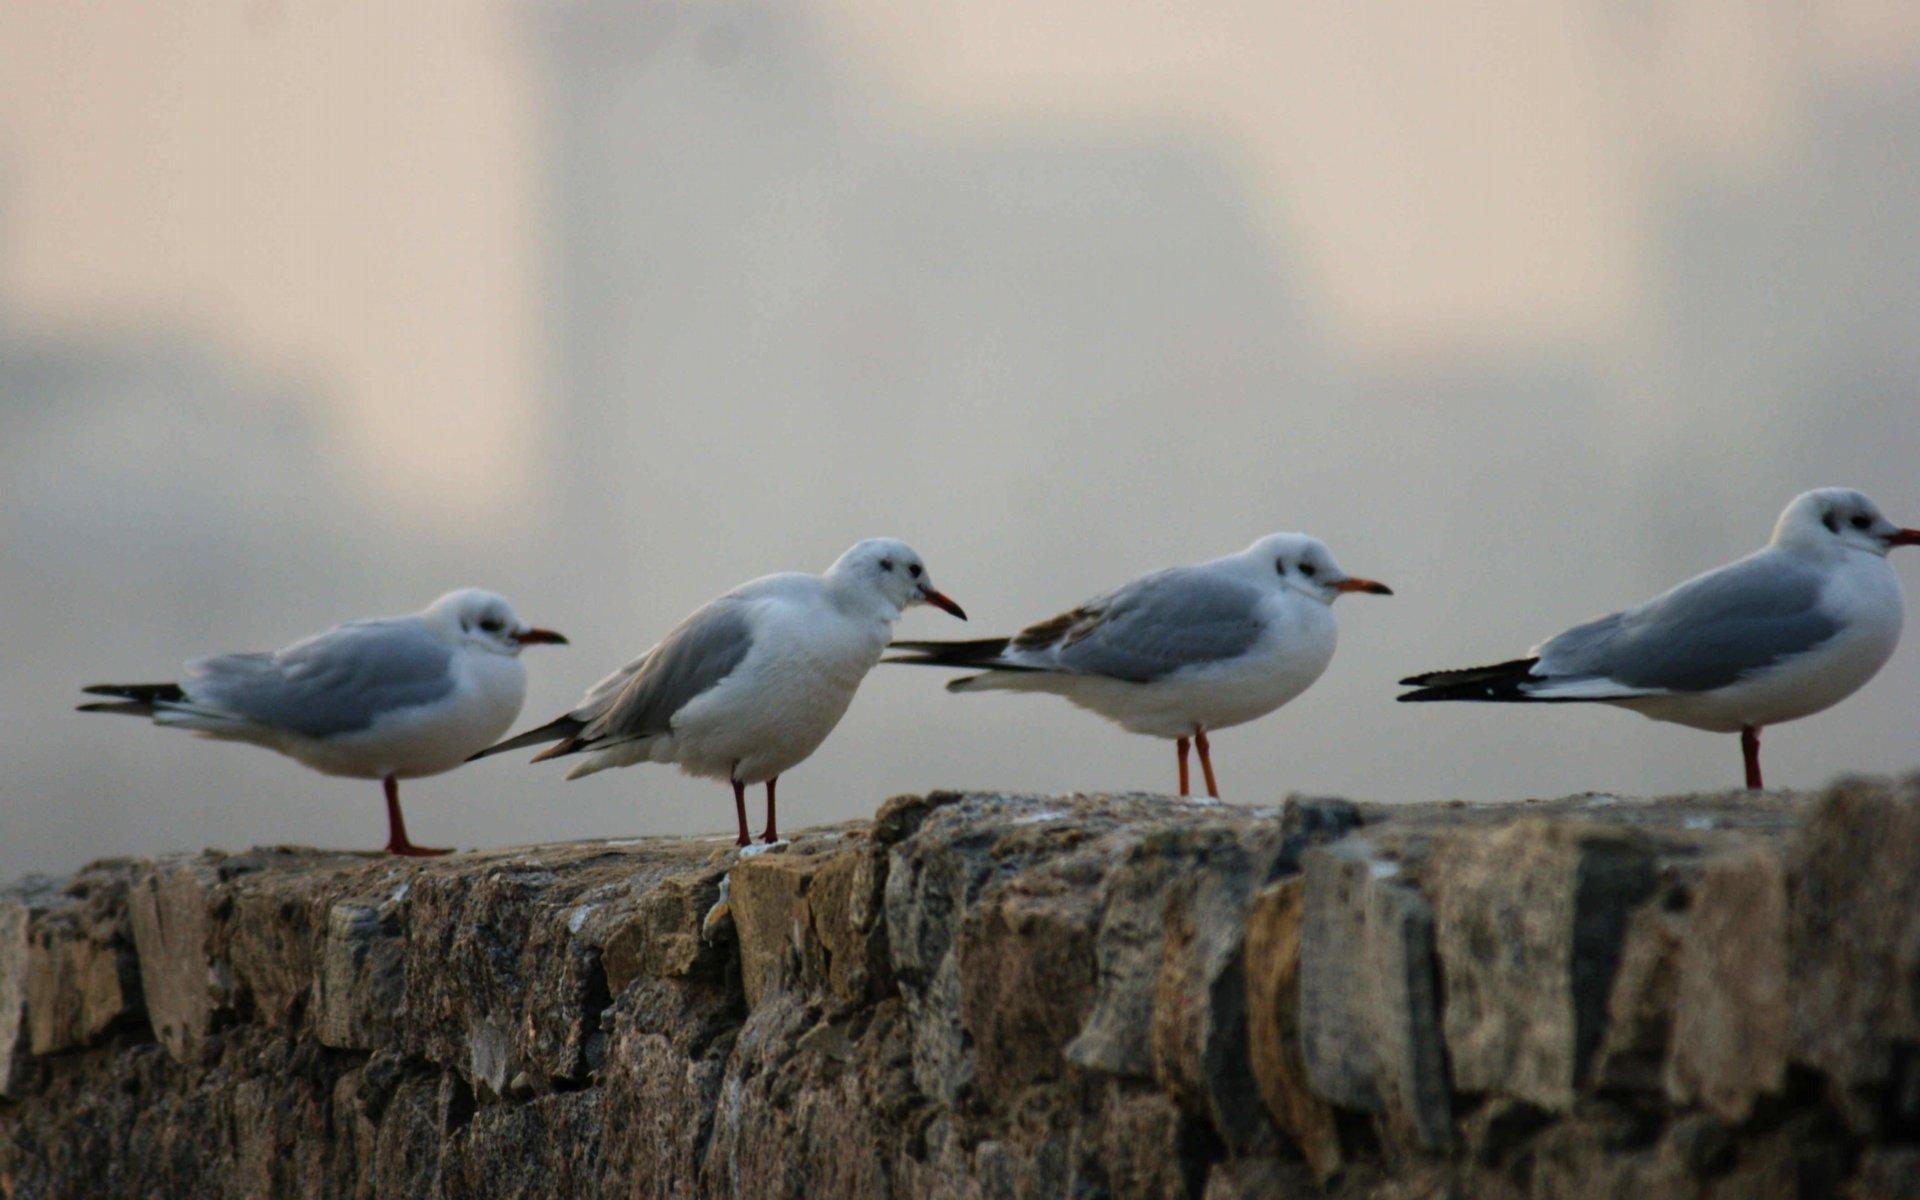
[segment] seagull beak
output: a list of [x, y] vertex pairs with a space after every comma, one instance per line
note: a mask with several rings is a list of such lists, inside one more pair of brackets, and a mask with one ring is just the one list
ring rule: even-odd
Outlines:
[[532, 627], [513, 633], [513, 639], [521, 645], [538, 644], [552, 644], [563, 645], [568, 644], [568, 639], [557, 631], [541, 628]]
[[1373, 580], [1359, 577], [1347, 577], [1333, 584], [1334, 590], [1341, 593], [1358, 592], [1377, 595], [1393, 595], [1392, 590], [1384, 584]]
[[1888, 538], [1889, 547], [1920, 545], [1920, 529], [1908, 528], [1901, 528]]
[[967, 620], [965, 612], [955, 601], [936, 589], [924, 585], [921, 590], [922, 599], [927, 603], [937, 607], [963, 621]]

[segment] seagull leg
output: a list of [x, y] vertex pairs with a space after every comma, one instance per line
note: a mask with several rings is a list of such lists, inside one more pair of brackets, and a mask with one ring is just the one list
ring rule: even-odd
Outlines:
[[766, 781], [766, 825], [761, 841], [766, 844], [773, 844], [779, 840], [776, 822], [775, 799], [777, 776]]
[[1741, 740], [1745, 769], [1746, 787], [1750, 790], [1763, 790], [1763, 785], [1759, 755], [1760, 745], [1760, 726], [1743, 726], [1741, 733]]
[[388, 853], [401, 856], [435, 856], [450, 853], [449, 849], [419, 847], [411, 843], [407, 834], [399, 802], [397, 777], [388, 774], [383, 780], [389, 826], [389, 839], [386, 849]]
[[738, 829], [736, 845], [742, 847], [750, 845], [752, 840], [748, 830], [745, 799], [745, 784], [737, 780], [733, 780], [732, 785], [736, 807]]
[[1213, 799], [1219, 799], [1219, 793], [1210, 759], [1210, 745], [1204, 729], [1196, 727], [1194, 738], [1209, 795]]
[[1190, 744], [1189, 738], [1183, 736], [1178, 738], [1176, 742], [1179, 780], [1179, 795], [1184, 796], [1189, 795], [1189, 766], [1188, 759]]

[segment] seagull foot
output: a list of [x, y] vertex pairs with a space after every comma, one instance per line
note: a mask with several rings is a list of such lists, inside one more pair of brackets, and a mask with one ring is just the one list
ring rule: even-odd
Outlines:
[[433, 848], [418, 846], [411, 843], [390, 844], [386, 848], [387, 853], [397, 856], [408, 857], [434, 857], [453, 853], [453, 848]]

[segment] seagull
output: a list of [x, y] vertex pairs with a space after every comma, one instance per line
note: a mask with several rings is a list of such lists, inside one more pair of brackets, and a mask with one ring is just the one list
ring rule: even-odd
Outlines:
[[1400, 701], [1597, 702], [1628, 708], [1652, 719], [1741, 736], [1747, 788], [1763, 787], [1758, 745], [1762, 728], [1820, 712], [1850, 695], [1875, 675], [1895, 650], [1904, 619], [1900, 582], [1885, 557], [1894, 546], [1920, 545], [1920, 530], [1894, 526], [1868, 497], [1850, 488], [1822, 488], [1799, 495], [1782, 512], [1768, 546], [1744, 558], [1694, 578], [1634, 608], [1581, 624], [1533, 648], [1526, 657], [1485, 667], [1432, 672], [1403, 679], [1401, 684], [1419, 689], [1399, 696]]
[[928, 603], [964, 620], [962, 607], [935, 588], [919, 554], [898, 539], [876, 538], [856, 543], [822, 575], [782, 572], [745, 583], [694, 612], [640, 657], [593, 686], [572, 710], [544, 725], [482, 750], [473, 759], [542, 743], [555, 743], [530, 761], [585, 755], [564, 777], [568, 780], [640, 762], [674, 763], [689, 775], [726, 781], [733, 789], [740, 847], [750, 845], [744, 789], [766, 784], [765, 844], [779, 841], [774, 801], [778, 777], [813, 754], [840, 721], [865, 675], [877, 663], [904, 608]]
[[561, 634], [524, 624], [502, 596], [472, 587], [447, 593], [416, 614], [348, 622], [270, 653], [232, 653], [190, 661], [183, 682], [92, 685], [83, 692], [116, 698], [115, 702], [83, 704], [77, 710], [149, 717], [158, 726], [184, 729], [208, 738], [252, 743], [280, 752], [323, 774], [382, 781], [389, 823], [388, 853], [413, 856], [444, 854], [409, 842], [398, 798], [398, 780], [448, 772], [511, 727], [524, 702], [526, 674], [518, 655], [527, 644], [566, 644]]
[[1297, 697], [1321, 676], [1333, 656], [1338, 632], [1329, 606], [1345, 593], [1393, 594], [1386, 585], [1342, 572], [1321, 540], [1299, 533], [1275, 533], [1232, 556], [1152, 573], [1009, 637], [967, 641], [901, 641], [894, 648], [908, 653], [887, 662], [978, 669], [945, 685], [953, 692], [996, 690], [1051, 692], [1132, 732], [1175, 740], [1181, 796], [1189, 793], [1188, 747], [1197, 747], [1209, 797], [1219, 798], [1207, 734], [1262, 717]]

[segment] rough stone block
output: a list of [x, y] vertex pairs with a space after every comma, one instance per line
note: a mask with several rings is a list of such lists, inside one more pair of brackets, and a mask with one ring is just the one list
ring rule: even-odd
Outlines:
[[208, 907], [220, 880], [212, 857], [160, 859], [135, 878], [128, 898], [131, 929], [138, 956], [140, 980], [152, 1029], [160, 1043], [177, 1061], [190, 1062], [200, 1054], [216, 1011], [229, 1003], [230, 981], [224, 965], [215, 959], [212, 938], [214, 922]]
[[1246, 917], [1254, 896], [1278, 871], [1282, 838], [1274, 825], [1171, 832], [1156, 839], [1180, 882], [1166, 896], [1160, 967], [1154, 982], [1150, 1042], [1156, 1079], [1185, 1104], [1208, 1119], [1232, 1155], [1261, 1157], [1278, 1149], [1277, 1131], [1261, 1102], [1249, 1055], [1247, 998]]
[[1606, 1007], [1632, 910], [1653, 891], [1657, 876], [1655, 843], [1638, 832], [1564, 817], [1522, 819], [1495, 831], [1465, 830], [1437, 841], [1427, 868], [1427, 884], [1434, 899], [1436, 947], [1446, 989], [1445, 1033], [1454, 1084], [1466, 1092], [1504, 1094], [1554, 1111], [1571, 1108], [1605, 1030]]
[[1095, 979], [1093, 949], [1098, 910], [1098, 874], [1081, 863], [1068, 863], [1059, 870], [1033, 870], [988, 888], [964, 918], [955, 955], [961, 1021], [975, 1053], [980, 1086], [990, 1095], [1005, 1098], [1027, 1085], [1057, 1077], [1064, 1067], [1063, 1048], [1080, 1027], [1091, 1005]]
[[1297, 877], [1269, 885], [1255, 897], [1246, 918], [1246, 974], [1249, 1062], [1261, 1098], [1275, 1123], [1305, 1158], [1319, 1180], [1331, 1179], [1343, 1163], [1333, 1109], [1311, 1091], [1300, 1043], [1301, 1021], [1300, 968], [1304, 881]]
[[1792, 1057], [1826, 1072], [1847, 1089], [1876, 1089], [1889, 1084], [1903, 1055], [1920, 1043], [1920, 778], [1895, 787], [1869, 780], [1842, 781], [1819, 800], [1805, 826], [1791, 843], [1788, 858], [1788, 969]]
[[601, 955], [610, 992], [616, 997], [637, 979], [687, 976], [720, 970], [723, 954], [702, 935], [702, 922], [720, 899], [720, 883], [727, 873], [723, 867], [714, 866], [669, 877], [636, 898], [631, 914], [610, 931]]
[[316, 1037], [325, 1045], [343, 1049], [373, 1050], [387, 1044], [393, 1036], [395, 1013], [404, 993], [404, 944], [390, 902], [384, 897], [339, 900], [330, 905], [319, 973], [313, 982]]
[[1676, 1103], [1699, 1103], [1724, 1121], [1745, 1121], [1761, 1096], [1780, 1092], [1786, 1079], [1790, 1014], [1787, 991], [1787, 904], [1783, 865], [1773, 847], [1755, 847], [1704, 862], [1687, 912], [1679, 959], [1668, 1087]]
[[1451, 1112], [1438, 1005], [1433, 913], [1422, 895], [1395, 880], [1400, 865], [1382, 856], [1359, 834], [1305, 854], [1300, 977], [1302, 1050], [1313, 1092], [1337, 1105], [1380, 1115], [1411, 1144], [1430, 1151], [1445, 1150], [1451, 1141]]
[[64, 881], [44, 876], [31, 876], [0, 892], [0, 1098], [16, 1094], [23, 1085], [27, 1064], [32, 1054], [28, 1009], [28, 999], [35, 970], [33, 927], [36, 917], [75, 902], [64, 890]]

